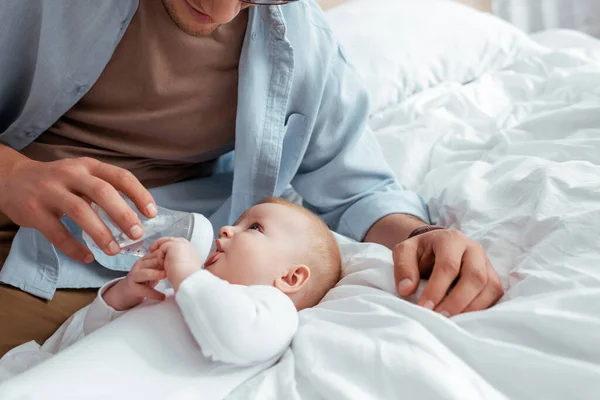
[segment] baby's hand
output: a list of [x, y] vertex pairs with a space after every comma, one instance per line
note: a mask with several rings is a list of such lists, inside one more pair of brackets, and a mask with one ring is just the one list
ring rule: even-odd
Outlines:
[[159, 258], [169, 280], [173, 286], [175, 291], [177, 291], [181, 283], [188, 277], [194, 273], [202, 269], [202, 261], [200, 255], [190, 242], [182, 238], [162, 238], [154, 242], [150, 248], [152, 255], [156, 253]]
[[134, 265], [126, 277], [111, 287], [103, 294], [103, 298], [106, 303], [117, 311], [124, 311], [140, 304], [146, 298], [154, 299], [161, 301], [165, 298], [164, 294], [154, 289], [158, 282], [166, 277], [166, 272], [163, 270], [159, 254], [150, 253], [138, 261]]

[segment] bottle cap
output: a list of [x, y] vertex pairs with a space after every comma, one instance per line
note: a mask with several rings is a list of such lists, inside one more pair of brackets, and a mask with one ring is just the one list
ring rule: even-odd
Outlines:
[[192, 233], [190, 239], [190, 241], [199, 253], [203, 264], [210, 254], [214, 239], [214, 231], [211, 222], [204, 216], [202, 214], [192, 213], [192, 217], [194, 218], [194, 224]]

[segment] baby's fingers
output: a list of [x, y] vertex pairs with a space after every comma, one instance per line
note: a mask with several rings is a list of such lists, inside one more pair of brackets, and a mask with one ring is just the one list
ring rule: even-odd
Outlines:
[[144, 256], [141, 260], [150, 260], [154, 259], [159, 258], [159, 256], [158, 252], [154, 251], [152, 251], [150, 252]]
[[136, 283], [145, 283], [151, 281], [158, 281], [162, 280], [166, 278], [166, 272], [163, 270], [147, 268], [139, 269], [134, 272], [132, 277]]
[[148, 269], [162, 269], [161, 259], [158, 256], [153, 258], [143, 259], [137, 262], [137, 269], [141, 270]]
[[150, 250], [151, 251], [155, 251], [161, 247], [164, 243], [175, 240], [175, 238], [171, 237], [163, 237], [158, 239], [151, 245]]
[[155, 300], [162, 301], [166, 298], [165, 294], [147, 286], [143, 285], [144, 286], [139, 286], [139, 293], [140, 297], [142, 296], [146, 298]]

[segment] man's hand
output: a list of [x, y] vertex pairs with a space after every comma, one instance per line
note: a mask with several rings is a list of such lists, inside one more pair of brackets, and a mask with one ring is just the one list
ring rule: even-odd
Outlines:
[[202, 269], [203, 262], [199, 253], [188, 240], [181, 238], [168, 238], [161, 238], [154, 242], [150, 248], [153, 254], [159, 259], [162, 266], [166, 273], [167, 277], [173, 286], [176, 293], [180, 285], [185, 279], [194, 273]]
[[134, 211], [128, 206], [119, 193], [123, 193], [136, 204], [137, 208], [148, 218], [156, 216], [156, 208], [152, 196], [129, 171], [88, 158], [65, 159], [53, 162], [40, 162], [34, 161], [5, 146], [0, 143], [0, 210], [19, 226], [38, 229], [51, 243], [72, 259], [90, 264], [94, 259], [93, 254], [86, 246], [77, 241], [60, 221], [63, 215], [67, 215], [76, 223], [109, 255], [116, 255], [121, 250], [109, 230], [90, 206], [90, 201], [98, 204], [131, 239], [138, 239], [143, 233], [139, 219]]
[[150, 253], [138, 261], [132, 268], [125, 278], [119, 281], [105, 292], [102, 297], [109, 306], [118, 311], [122, 311], [127, 310], [138, 305], [146, 298], [162, 301], [165, 297], [164, 294], [154, 289], [161, 279], [165, 279], [166, 275], [165, 271], [161, 268], [161, 261], [158, 254], [154, 253]]
[[395, 268], [395, 281], [399, 295], [410, 296], [417, 290], [420, 279], [430, 279], [419, 299], [418, 304], [449, 316], [456, 315], [463, 312], [482, 310], [493, 306], [503, 294], [503, 289], [498, 275], [492, 266], [481, 245], [455, 230], [437, 230], [421, 234], [408, 239], [410, 233], [416, 228], [424, 226], [425, 222], [413, 216], [404, 214], [391, 214], [374, 223], [365, 237], [365, 242], [379, 243], [392, 249]]
[[409, 296], [415, 292], [421, 278], [430, 278], [419, 299], [418, 304], [447, 316], [453, 316], [461, 313], [486, 309], [495, 304], [503, 294], [503, 289], [498, 275], [488, 259], [482, 246], [458, 231], [450, 230], [437, 230], [415, 236], [396, 245], [392, 249], [395, 268], [395, 279], [399, 294], [403, 296]]

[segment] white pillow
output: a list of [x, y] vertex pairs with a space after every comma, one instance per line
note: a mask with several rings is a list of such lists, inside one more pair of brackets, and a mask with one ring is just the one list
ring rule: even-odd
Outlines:
[[518, 56], [537, 46], [524, 32], [493, 15], [480, 12], [456, 2], [447, 0], [354, 0], [325, 12], [326, 17], [349, 60], [365, 80], [370, 96], [372, 113], [379, 111], [387, 106], [398, 103], [413, 94], [443, 82], [453, 82], [466, 83], [477, 78], [487, 71], [500, 69], [508, 65]]

